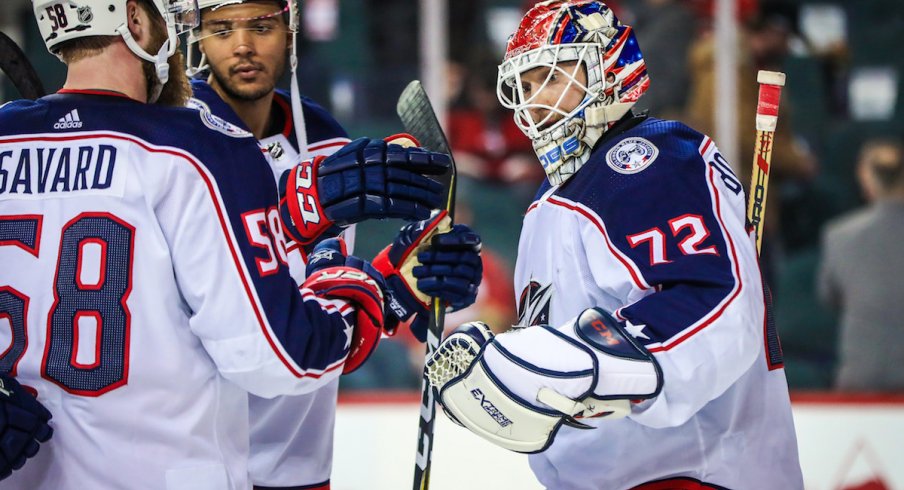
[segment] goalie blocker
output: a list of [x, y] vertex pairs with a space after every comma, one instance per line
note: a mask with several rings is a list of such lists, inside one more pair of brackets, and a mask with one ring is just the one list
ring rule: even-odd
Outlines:
[[426, 363], [430, 383], [439, 390], [439, 398], [446, 413], [456, 422], [495, 444], [510, 450], [526, 453], [540, 452], [548, 448], [561, 426], [565, 424], [578, 428], [594, 428], [576, 419], [594, 417], [620, 418], [629, 414], [631, 401], [654, 398], [659, 394], [662, 384], [662, 372], [655, 358], [628, 334], [624, 325], [599, 308], [589, 308], [573, 320], [558, 328], [543, 325], [520, 329], [494, 336], [484, 322], [471, 322], [460, 326], [442, 343], [437, 351]]

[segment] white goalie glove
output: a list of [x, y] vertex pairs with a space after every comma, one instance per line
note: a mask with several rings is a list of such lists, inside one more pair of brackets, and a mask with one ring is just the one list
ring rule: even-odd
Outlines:
[[592, 428], [576, 418], [600, 417], [619, 418], [629, 414], [631, 400], [649, 399], [658, 395], [662, 384], [661, 368], [651, 354], [628, 334], [623, 325], [598, 307], [584, 310], [576, 319], [558, 328], [540, 325], [493, 336], [486, 324], [479, 322], [465, 323], [447, 337], [427, 363], [428, 379], [439, 392], [439, 399], [446, 413], [456, 422], [497, 445], [513, 451], [528, 453], [540, 452], [548, 448], [563, 423], [578, 428]]

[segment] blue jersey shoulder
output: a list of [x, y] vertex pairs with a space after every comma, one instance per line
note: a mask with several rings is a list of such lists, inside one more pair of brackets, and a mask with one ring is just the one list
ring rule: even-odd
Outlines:
[[[229, 182], [238, 166], [247, 177], [272, 182], [269, 167], [252, 135], [239, 128], [228, 129], [228, 123], [192, 109], [181, 107], [169, 107], [142, 103], [120, 96], [106, 94], [67, 93], [50, 95], [34, 101], [21, 101], [5, 106], [0, 112], [0, 135], [40, 135], [53, 137], [76, 133], [110, 133], [117, 137], [137, 140], [136, 144], [146, 143], [159, 147], [176, 148], [188, 153], [204, 165], [218, 181]], [[235, 162], [245, 162], [240, 166]]]
[[[305, 96], [301, 96], [301, 100], [308, 142], [311, 143], [337, 138], [348, 138], [348, 134], [342, 126], [326, 109], [310, 98]], [[291, 97], [289, 93], [283, 90], [279, 89], [275, 91], [275, 97], [280, 106], [286, 109], [286, 115], [291, 114]], [[297, 145], [293, 132], [291, 142]]]
[[234, 111], [214, 90], [210, 85], [201, 80], [191, 80], [192, 98], [187, 105], [191, 108], [196, 109], [202, 112], [202, 120], [214, 126], [215, 129], [230, 135], [237, 136], [237, 135], [246, 136], [251, 135], [250, 131], [242, 120]]
[[[309, 144], [336, 138], [348, 138], [347, 132], [332, 116], [328, 111], [308, 97], [302, 96], [301, 100], [304, 116], [306, 133]], [[189, 105], [201, 110], [207, 109], [213, 114], [238, 127], [247, 130], [247, 126], [232, 109], [214, 90], [206, 81], [199, 79], [193, 79], [191, 83], [193, 99]], [[274, 94], [274, 100], [277, 109], [282, 111], [281, 117], [285, 122], [283, 133], [297, 150], [298, 145], [293, 128], [291, 98], [285, 90], [277, 89]]]
[[623, 209], [625, 202], [644, 203], [644, 207], [667, 208], [687, 190], [706, 191], [705, 183], [702, 177], [705, 165], [700, 153], [700, 148], [705, 136], [680, 122], [648, 118], [641, 123], [614, 137], [603, 141], [595, 147], [589, 161], [582, 168], [557, 190], [555, 194], [586, 205], [602, 216], [616, 209]]

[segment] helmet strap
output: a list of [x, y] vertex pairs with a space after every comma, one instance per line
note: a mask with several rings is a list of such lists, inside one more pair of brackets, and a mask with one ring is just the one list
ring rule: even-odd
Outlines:
[[148, 103], [155, 103], [161, 94], [163, 87], [169, 79], [169, 68], [168, 59], [175, 51], [175, 46], [171, 40], [175, 38], [173, 27], [168, 27], [168, 38], [161, 46], [156, 56], [151, 55], [138, 45], [131, 33], [127, 24], [122, 24], [117, 31], [131, 51], [140, 58], [154, 64], [156, 74], [158, 81], [150, 92]]
[[305, 122], [303, 115], [303, 108], [301, 102], [301, 98], [297, 75], [297, 68], [298, 62], [296, 44], [297, 28], [292, 34], [292, 46], [290, 52], [291, 82], [291, 89], [290, 96], [291, 100], [293, 124], [298, 146], [299, 158], [303, 161], [308, 159], [308, 147]]
[[297, 143], [300, 160], [304, 161], [308, 159], [308, 146], [307, 137], [297, 73], [298, 60], [297, 51], [297, 36], [300, 29], [298, 23], [299, 18], [296, 4], [290, 2], [286, 4], [289, 11], [289, 26], [292, 33], [291, 37], [290, 58], [291, 79], [290, 94], [292, 110], [293, 125]]

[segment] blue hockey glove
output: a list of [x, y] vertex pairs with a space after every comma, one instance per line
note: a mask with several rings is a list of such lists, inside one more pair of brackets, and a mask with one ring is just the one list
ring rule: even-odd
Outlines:
[[383, 218], [426, 219], [432, 210], [444, 205], [445, 191], [442, 185], [426, 176], [443, 174], [450, 168], [451, 161], [448, 155], [395, 143], [417, 144], [413, 138], [396, 136], [391, 142], [361, 138], [351, 142], [329, 157], [319, 156], [285, 172], [280, 179], [280, 211], [286, 231], [290, 238], [303, 245], [313, 241], [333, 225], [343, 226], [369, 219]]
[[301, 288], [311, 289], [318, 297], [344, 300], [355, 306], [355, 323], [348, 354], [343, 370], [344, 374], [352, 372], [365, 362], [376, 347], [384, 329], [384, 298], [385, 284], [383, 278], [371, 264], [357, 257], [346, 255], [345, 241], [335, 238], [324, 240], [317, 244], [309, 256], [306, 271], [307, 278]]
[[0, 480], [6, 478], [11, 475], [12, 471], [19, 469], [25, 464], [27, 458], [33, 457], [38, 451], [40, 447], [39, 443], [43, 443], [49, 440], [53, 433], [53, 429], [47, 424], [52, 415], [37, 399], [25, 390], [15, 379], [0, 373]]
[[480, 254], [481, 240], [478, 234], [465, 225], [458, 224], [450, 227], [451, 221], [443, 210], [427, 220], [409, 224], [403, 227], [393, 243], [380, 252], [374, 260], [374, 266], [386, 279], [389, 307], [393, 314], [387, 317], [386, 328], [392, 334], [399, 322], [414, 318], [411, 324], [412, 333], [423, 343], [426, 339], [426, 332], [432, 296], [438, 298], [454, 310], [466, 307], [474, 303], [483, 272]]

